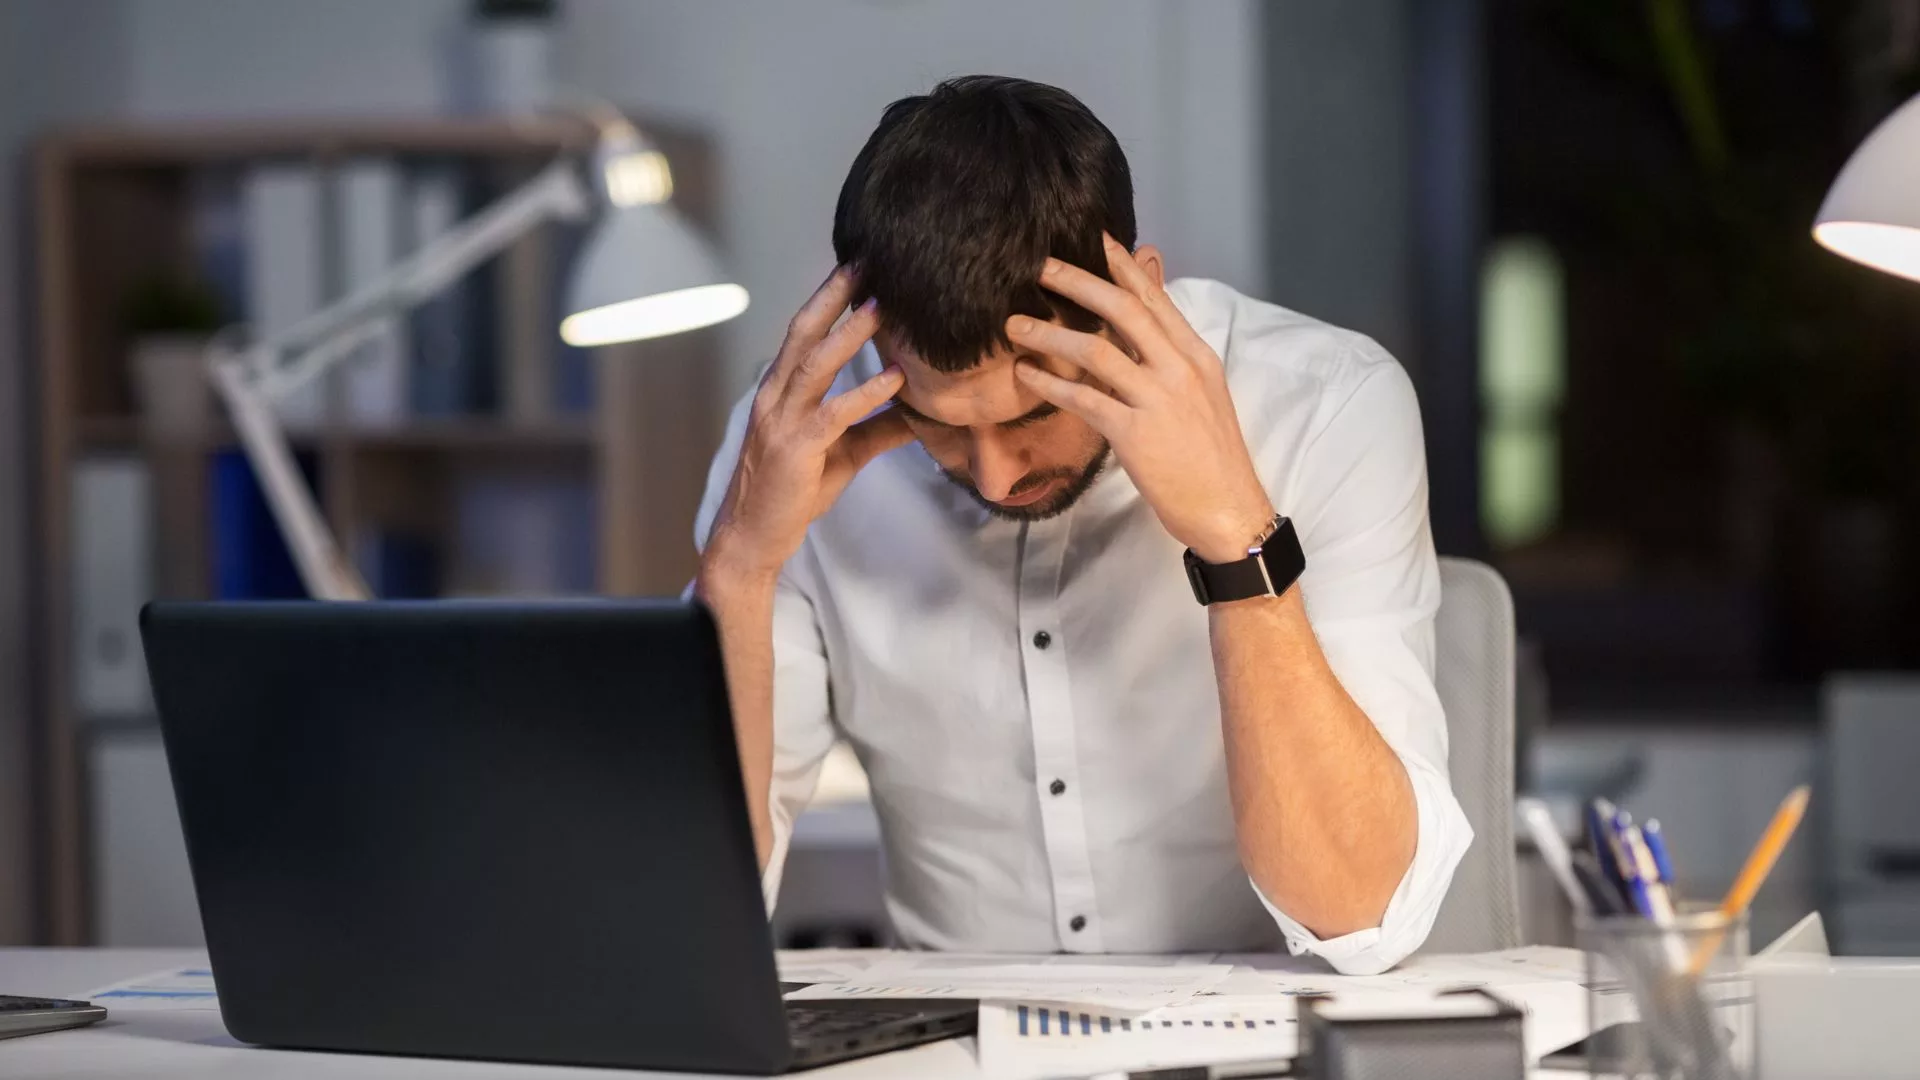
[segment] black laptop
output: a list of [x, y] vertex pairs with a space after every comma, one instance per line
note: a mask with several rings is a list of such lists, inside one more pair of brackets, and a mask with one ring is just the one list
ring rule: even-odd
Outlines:
[[659, 603], [153, 603], [141, 614], [145, 648], [224, 1021], [236, 1039], [280, 1047], [771, 1075], [971, 1032], [973, 1002], [880, 1002], [791, 1006], [783, 1002], [747, 815], [714, 624], [698, 605]]

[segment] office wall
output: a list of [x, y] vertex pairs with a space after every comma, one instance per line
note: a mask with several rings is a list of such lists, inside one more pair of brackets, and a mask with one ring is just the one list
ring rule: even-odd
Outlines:
[[131, 118], [250, 117], [279, 114], [414, 115], [433, 110], [444, 100], [441, 57], [447, 52], [459, 15], [472, 5], [466, 0], [330, 0], [320, 3], [293, 0], [111, 0], [124, 9], [127, 42], [122, 111]]
[[31, 224], [22, 195], [30, 188], [30, 139], [43, 126], [109, 111], [118, 100], [122, 36], [116, 3], [0, 3], [0, 365], [0, 945], [31, 941], [35, 935], [30, 885], [33, 860], [31, 812], [36, 748], [29, 737], [27, 673], [35, 658], [29, 627], [28, 551], [35, 522], [22, 511], [35, 465], [30, 381], [26, 378], [32, 303]]
[[1263, 8], [1265, 144], [1269, 279], [1274, 298], [1283, 304], [1370, 334], [1411, 367], [1418, 362], [1413, 301], [1412, 44], [1409, 38], [1413, 0], [1343, 0], [1337, 3], [1276, 3]]
[[[25, 549], [28, 528], [23, 514], [5, 512], [24, 505], [27, 462], [26, 437], [23, 430], [21, 336], [17, 331], [0, 334], [0, 945], [26, 942], [31, 934], [27, 866], [30, 860], [28, 814], [31, 803], [29, 790], [25, 639], [26, 604]], [[24, 125], [20, 102], [25, 70], [20, 24], [24, 21], [20, 8], [0, 6], [0, 150], [0, 205], [8, 208], [0, 218], [0, 327], [17, 328], [20, 324], [19, 241], [15, 197], [21, 164], [17, 150]]]

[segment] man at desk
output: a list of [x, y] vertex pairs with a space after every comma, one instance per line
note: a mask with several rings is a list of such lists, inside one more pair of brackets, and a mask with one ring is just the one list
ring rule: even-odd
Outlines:
[[1344, 973], [1381, 972], [1421, 945], [1472, 834], [1448, 784], [1445, 722], [1433, 683], [1434, 617], [1440, 599], [1417, 402], [1407, 374], [1373, 341], [1200, 279], [1166, 281], [1161, 253], [1137, 241], [1129, 164], [1111, 132], [1068, 92], [1018, 79], [970, 76], [892, 104], [851, 167], [834, 214], [837, 269], [795, 318], [761, 384], [734, 410], [699, 519], [703, 558], [697, 585], [721, 632], [756, 841], [773, 895], [791, 827], [836, 736], [850, 741], [869, 775], [884, 836], [890, 918], [905, 945], [943, 949], [1144, 953], [1288, 948], [1320, 955]]

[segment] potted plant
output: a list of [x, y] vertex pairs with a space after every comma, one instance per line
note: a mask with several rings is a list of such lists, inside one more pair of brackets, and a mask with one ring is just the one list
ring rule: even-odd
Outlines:
[[158, 274], [139, 283], [128, 293], [123, 306], [122, 327], [130, 343], [129, 368], [136, 406], [142, 422], [152, 430], [172, 434], [192, 434], [208, 430], [215, 415], [212, 389], [206, 370], [206, 352], [213, 335], [224, 323], [219, 299], [207, 286], [187, 277]]

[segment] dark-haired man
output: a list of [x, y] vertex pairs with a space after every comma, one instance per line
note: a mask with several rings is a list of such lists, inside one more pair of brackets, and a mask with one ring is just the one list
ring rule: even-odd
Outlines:
[[1433, 686], [1433, 617], [1439, 601], [1417, 404], [1406, 374], [1373, 342], [1199, 279], [1166, 283], [1160, 253], [1137, 242], [1128, 163], [1111, 133], [1066, 91], [1020, 80], [970, 76], [892, 104], [852, 166], [835, 211], [836, 271], [796, 317], [758, 388], [734, 412], [701, 515], [702, 567], [696, 588], [719, 620], [756, 837], [772, 892], [790, 829], [836, 736], [852, 743], [871, 779], [886, 848], [889, 916], [907, 945], [989, 951], [1167, 952], [1291, 947], [1354, 973], [1387, 969], [1422, 943], [1471, 833], [1447, 783], [1445, 722]]

